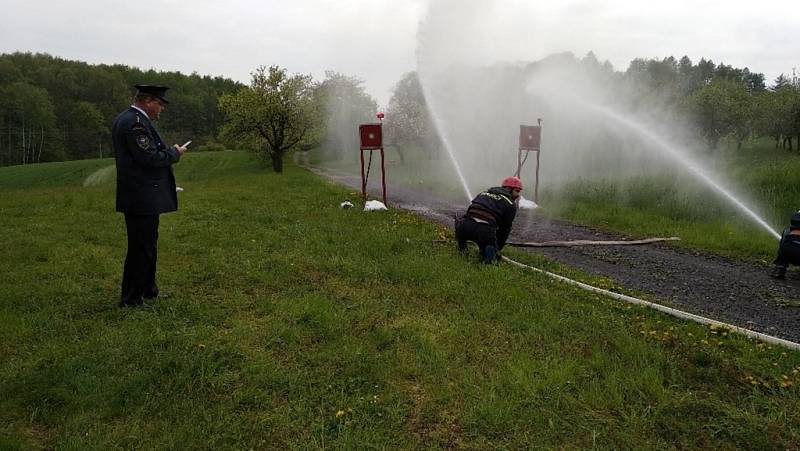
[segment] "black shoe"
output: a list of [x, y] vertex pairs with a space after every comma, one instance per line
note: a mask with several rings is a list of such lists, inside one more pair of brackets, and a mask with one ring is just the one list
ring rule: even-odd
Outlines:
[[143, 294], [143, 298], [147, 300], [152, 299], [159, 297], [160, 293], [160, 291], [157, 285], [153, 284], [145, 288]]
[[120, 304], [119, 302], [120, 307], [133, 307], [143, 305], [145, 299], [141, 298], [137, 298], [139, 299], [127, 300], [120, 300]]
[[488, 264], [493, 264], [497, 262], [497, 256], [498, 252], [496, 247], [492, 246], [487, 246], [484, 248], [483, 259], [483, 263]]
[[770, 274], [771, 277], [776, 279], [781, 280], [785, 279], [787, 268], [782, 266], [777, 265], [775, 266], [774, 266]]

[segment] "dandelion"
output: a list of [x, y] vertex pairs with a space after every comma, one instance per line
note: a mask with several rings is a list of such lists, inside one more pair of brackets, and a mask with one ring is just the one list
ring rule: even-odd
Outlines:
[[338, 418], [343, 416], [344, 414], [345, 416], [345, 411], [343, 410], [338, 410], [335, 415]]

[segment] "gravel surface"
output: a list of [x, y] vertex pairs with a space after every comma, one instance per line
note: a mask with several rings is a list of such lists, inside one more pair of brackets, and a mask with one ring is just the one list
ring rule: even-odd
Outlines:
[[[741, 261], [708, 253], [678, 248], [665, 243], [643, 245], [522, 248], [591, 274], [602, 275], [627, 288], [649, 294], [648, 299], [668, 306], [795, 342], [800, 342], [800, 275], [796, 269], [790, 268], [785, 281], [770, 279], [768, 265]], [[530, 210], [520, 210], [508, 241], [537, 242], [555, 240], [624, 240], [628, 237], [565, 222], [543, 218]], [[438, 200], [438, 196], [421, 190], [391, 186], [387, 189], [390, 206], [412, 210], [451, 227], [454, 212], [466, 209], [466, 205], [450, 205]], [[313, 169], [317, 173], [343, 184], [360, 189], [360, 178], [354, 176]]]

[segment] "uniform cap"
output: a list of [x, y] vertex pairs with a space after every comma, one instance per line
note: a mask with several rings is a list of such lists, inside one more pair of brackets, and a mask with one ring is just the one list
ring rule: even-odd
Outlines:
[[137, 94], [146, 94], [151, 95], [159, 99], [165, 103], [169, 103], [165, 97], [165, 93], [170, 87], [163, 86], [140, 84], [134, 85], [137, 90]]
[[503, 187], [508, 187], [517, 189], [522, 190], [522, 185], [521, 181], [518, 177], [514, 176], [510, 176], [503, 179], [502, 184]]

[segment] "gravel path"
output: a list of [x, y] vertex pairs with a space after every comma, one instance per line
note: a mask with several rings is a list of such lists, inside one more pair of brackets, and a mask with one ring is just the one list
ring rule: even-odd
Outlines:
[[[649, 294], [658, 302], [682, 310], [800, 343], [800, 274], [791, 268], [785, 281], [776, 281], [768, 276], [769, 265], [745, 262], [706, 253], [677, 248], [664, 243], [633, 246], [595, 246], [536, 248], [523, 248], [592, 274], [602, 275], [625, 287]], [[535, 211], [519, 210], [509, 241], [525, 242], [559, 240], [622, 240], [631, 238], [569, 223], [540, 217]], [[418, 189], [410, 189], [392, 186], [388, 193], [390, 205], [418, 212], [451, 227], [453, 214], [457, 211], [465, 209], [467, 205], [450, 205], [438, 200], [438, 196]], [[314, 169], [318, 173], [346, 185], [360, 189], [360, 179], [356, 176], [332, 173]]]

